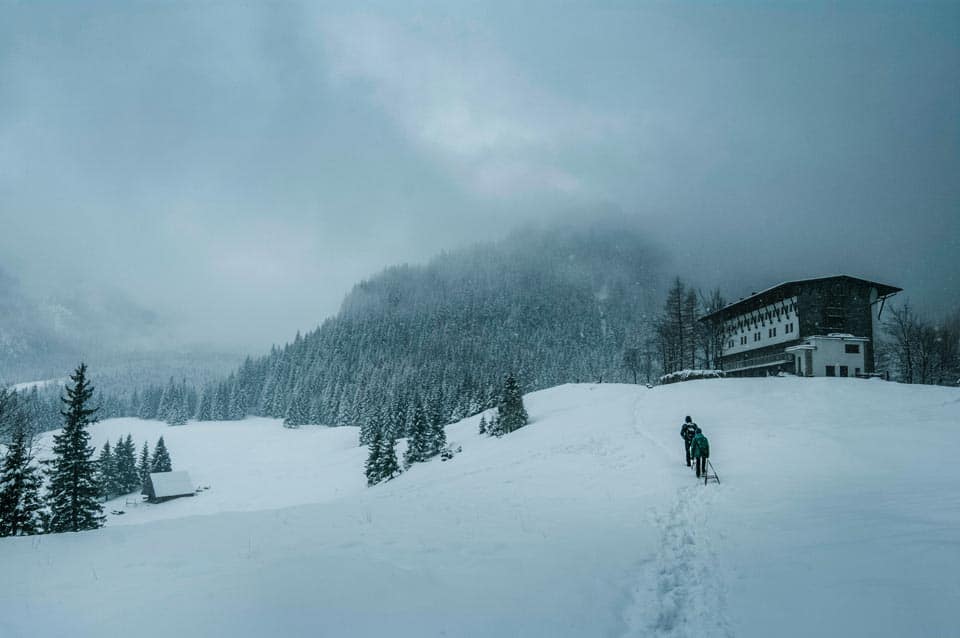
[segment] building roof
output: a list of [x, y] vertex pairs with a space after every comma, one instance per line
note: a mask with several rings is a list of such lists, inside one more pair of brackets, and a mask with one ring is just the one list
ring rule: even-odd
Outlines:
[[153, 486], [154, 494], [154, 498], [160, 498], [185, 495], [194, 493], [194, 489], [188, 473], [185, 471], [173, 471], [169, 472], [150, 473], [150, 480]]
[[700, 321], [724, 315], [729, 311], [740, 306], [751, 305], [756, 299], [783, 289], [799, 285], [834, 279], [843, 279], [861, 283], [877, 289], [879, 300], [902, 291], [902, 288], [847, 275], [833, 275], [788, 281], [776, 285], [729, 304], [720, 309], [701, 317]]

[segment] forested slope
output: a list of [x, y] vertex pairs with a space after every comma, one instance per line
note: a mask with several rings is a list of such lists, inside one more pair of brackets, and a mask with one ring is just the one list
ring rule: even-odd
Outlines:
[[[309, 333], [259, 359], [248, 359], [230, 379], [204, 388], [196, 402], [195, 416], [200, 419], [240, 418], [244, 414], [289, 418], [294, 423], [355, 424], [376, 408], [405, 413], [416, 399], [429, 404], [436, 415], [451, 421], [493, 404], [507, 371], [516, 373], [527, 391], [569, 382], [625, 379], [620, 366], [624, 345], [635, 337], [642, 319], [654, 310], [659, 277], [655, 253], [640, 234], [614, 225], [594, 225], [589, 228], [527, 229], [498, 242], [443, 254], [424, 266], [397, 266], [358, 284], [346, 298], [339, 313]], [[153, 404], [162, 412], [171, 404], [156, 396], [145, 396], [140, 415], [154, 418]]]

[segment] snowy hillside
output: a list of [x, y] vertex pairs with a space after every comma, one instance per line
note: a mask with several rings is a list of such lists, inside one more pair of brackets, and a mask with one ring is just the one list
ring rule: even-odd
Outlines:
[[[421, 464], [394, 481], [367, 490], [361, 473], [366, 451], [357, 447], [354, 428], [285, 430], [274, 420], [195, 424], [175, 428], [134, 420], [112, 420], [93, 426], [95, 444], [131, 432], [138, 444], [163, 434], [175, 464], [210, 489], [191, 499], [131, 508], [97, 532], [0, 540], [0, 636], [108, 635], [249, 636], [935, 636], [956, 635], [955, 609], [960, 600], [960, 501], [954, 452], [960, 443], [960, 390], [859, 380], [778, 378], [699, 381], [649, 389], [622, 385], [565, 385], [527, 396], [532, 424], [500, 440], [476, 435], [478, 416], [447, 428], [450, 443], [464, 448], [452, 461]], [[708, 436], [722, 485], [699, 485], [683, 463], [679, 424], [690, 413]]]

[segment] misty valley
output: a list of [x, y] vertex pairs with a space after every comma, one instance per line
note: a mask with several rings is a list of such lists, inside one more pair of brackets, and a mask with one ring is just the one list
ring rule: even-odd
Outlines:
[[952, 459], [960, 438], [960, 145], [960, 6], [950, 3], [810, 4], [425, 3], [122, 3], [6, 3], [0, 21], [0, 637], [109, 636], [593, 637], [956, 636], [960, 466]]

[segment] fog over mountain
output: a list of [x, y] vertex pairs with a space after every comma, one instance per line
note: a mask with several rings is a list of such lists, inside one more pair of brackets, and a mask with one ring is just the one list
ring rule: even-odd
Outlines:
[[842, 272], [888, 281], [928, 313], [944, 312], [960, 303], [960, 279], [955, 256], [960, 248], [960, 92], [960, 6], [954, 3], [652, 4], [559, 5], [542, 2], [451, 6], [435, 3], [322, 3], [99, 3], [4, 3], [0, 31], [0, 267], [4, 271], [0, 334], [23, 346], [76, 353], [78, 342], [125, 350], [209, 347], [234, 352], [261, 352], [332, 315], [355, 283], [395, 263], [423, 263], [438, 252], [504, 236], [526, 222], [584, 221], [613, 211], [660, 248], [665, 269], [733, 298], [787, 279]]

